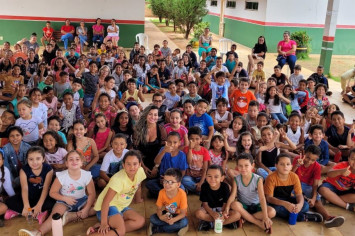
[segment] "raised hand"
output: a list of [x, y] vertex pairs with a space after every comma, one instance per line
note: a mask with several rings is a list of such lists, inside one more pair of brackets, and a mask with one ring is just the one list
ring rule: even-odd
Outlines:
[[346, 168], [342, 170], [344, 170], [342, 175], [345, 176], [349, 176], [351, 173], [351, 169], [350, 171], [351, 166], [350, 165]]
[[299, 165], [303, 165], [304, 163], [305, 156], [302, 151], [300, 157], [297, 161]]

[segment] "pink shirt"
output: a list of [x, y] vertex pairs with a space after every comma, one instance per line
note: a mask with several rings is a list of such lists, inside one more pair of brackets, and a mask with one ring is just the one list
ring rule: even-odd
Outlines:
[[104, 27], [103, 25], [96, 25], [96, 24], [92, 26], [92, 29], [98, 32], [103, 32], [101, 31], [105, 28]]
[[168, 134], [173, 131], [178, 132], [180, 136], [181, 146], [184, 146], [184, 136], [187, 135], [188, 131], [186, 127], [182, 125], [179, 126], [181, 127], [177, 130], [175, 130], [172, 128], [170, 123], [166, 124], [165, 123], [164, 127], [166, 130], [167, 134]]
[[[278, 47], [282, 46], [281, 47], [281, 51], [287, 52], [287, 51], [291, 50], [293, 45], [296, 45], [297, 46], [296, 42], [292, 40], [288, 40], [290, 41], [286, 43], [286, 42], [282, 40], [282, 42], [281, 40], [278, 44]], [[291, 55], [295, 55], [295, 51], [294, 53], [290, 54]], [[289, 56], [289, 54], [286, 55]]]

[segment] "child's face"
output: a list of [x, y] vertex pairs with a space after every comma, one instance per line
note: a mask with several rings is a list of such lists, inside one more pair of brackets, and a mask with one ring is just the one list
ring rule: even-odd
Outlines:
[[277, 91], [275, 87], [274, 87], [270, 89], [269, 92], [270, 97], [272, 97], [272, 98], [276, 95]]
[[102, 129], [106, 127], [106, 119], [104, 117], [100, 116], [96, 118], [95, 121], [95, 122], [98, 127], [98, 128]]
[[75, 152], [74, 152], [70, 154], [69, 154], [65, 163], [67, 168], [72, 170], [79, 169], [82, 167], [83, 163], [83, 161], [79, 154]]
[[141, 167], [141, 164], [136, 156], [128, 156], [123, 164], [123, 168], [124, 168], [128, 176], [132, 177], [135, 176], [135, 175], [140, 167]]
[[355, 153], [353, 152], [352, 152], [349, 157], [348, 159], [349, 165], [350, 165], [352, 170], [355, 170]]
[[163, 46], [166, 47], [167, 47], [168, 43], [167, 41], [163, 41]]
[[268, 80], [267, 83], [267, 87], [276, 86], [276, 82], [273, 80]]
[[15, 118], [11, 113], [4, 111], [1, 116], [2, 124], [2, 125], [7, 126], [13, 125], [15, 122]]
[[124, 76], [124, 80], [126, 81], [131, 78], [132, 78], [132, 75], [128, 73], [125, 73]]
[[184, 84], [181, 82], [177, 84], [176, 87], [176, 92], [180, 92], [184, 90]]
[[238, 160], [237, 164], [237, 168], [241, 175], [244, 176], [248, 175], [248, 174], [252, 173], [253, 167], [254, 169], [254, 164], [251, 163], [250, 160], [245, 159], [241, 159], [239, 160]]
[[221, 183], [222, 181], [223, 183], [224, 177], [221, 173], [219, 169], [209, 169], [206, 174], [206, 180], [209, 185], [212, 189], [218, 189]]
[[73, 92], [76, 92], [82, 88], [81, 84], [79, 83], [74, 83], [73, 82], [72, 87]]
[[87, 130], [84, 126], [84, 125], [80, 123], [76, 123], [78, 124], [75, 124], [73, 128], [73, 132], [76, 138], [83, 138], [85, 134], [87, 131]]
[[340, 115], [336, 114], [338, 115], [333, 115], [331, 119], [332, 119], [332, 123], [336, 128], [340, 128], [344, 126], [344, 122], [345, 122], [344, 118]]
[[127, 143], [125, 139], [123, 138], [115, 138], [112, 142], [112, 147], [114, 152], [118, 153], [122, 153], [125, 148], [127, 147]]
[[190, 94], [191, 95], [195, 95], [197, 92], [197, 88], [195, 84], [191, 84], [188, 86], [188, 90]]
[[307, 84], [309, 88], [313, 89], [315, 85], [314, 81], [308, 81]]
[[217, 111], [220, 113], [225, 113], [227, 109], [227, 105], [221, 102], [219, 103], [218, 103], [217, 107]]
[[179, 60], [177, 64], [179, 68], [182, 68], [184, 64], [185, 63], [181, 60]]
[[223, 76], [221, 76], [216, 79], [218, 80], [216, 80], [218, 85], [223, 85], [225, 82], [225, 77]]
[[268, 144], [269, 143], [273, 140], [274, 134], [272, 131], [273, 130], [267, 129], [266, 129], [261, 133], [261, 137], [264, 143]]
[[35, 91], [37, 92], [32, 93], [31, 97], [31, 101], [34, 103], [38, 103], [43, 99], [41, 99], [42, 97], [40, 92], [39, 91]]
[[99, 100], [99, 107], [102, 109], [107, 109], [110, 104], [110, 101], [107, 96], [102, 96]]
[[220, 138], [215, 138], [217, 139], [214, 139], [211, 145], [215, 148], [213, 149], [220, 150], [222, 149], [224, 145], [224, 141], [219, 139]]
[[283, 175], [288, 175], [290, 172], [292, 168], [292, 164], [290, 159], [286, 157], [283, 157], [279, 159], [278, 163], [276, 163], [276, 167], [277, 171], [278, 172]]
[[292, 116], [289, 120], [289, 124], [292, 130], [296, 130], [300, 125], [301, 120], [300, 119], [300, 118], [296, 116]]
[[159, 108], [161, 107], [163, 101], [163, 97], [161, 96], [155, 96], [153, 99], [153, 104]]
[[274, 71], [274, 72], [276, 75], [280, 75], [281, 74], [281, 70], [279, 68], [275, 68]]
[[170, 135], [167, 139], [166, 144], [167, 145], [170, 147], [172, 147], [173, 151], [177, 151], [181, 144], [180, 140], [177, 136], [173, 135], [171, 137]]
[[200, 63], [200, 68], [203, 69], [207, 67], [207, 65], [205, 61], [204, 61]]
[[20, 144], [22, 140], [22, 136], [21, 133], [16, 130], [12, 131], [9, 135], [9, 142], [13, 145], [18, 145]]
[[45, 161], [43, 156], [38, 152], [33, 152], [28, 154], [27, 161], [29, 165], [32, 170], [37, 170], [41, 169], [42, 166], [44, 161]]
[[240, 82], [239, 87], [242, 92], [248, 91], [247, 90], [249, 86], [248, 82], [242, 82], [244, 81]]
[[306, 83], [301, 82], [300, 84], [299, 82], [299, 87], [298, 85], [299, 90], [304, 91], [306, 90]]
[[47, 76], [45, 80], [45, 84], [50, 85], [53, 83], [53, 77], [51, 76]]
[[259, 93], [261, 94], [265, 94], [267, 89], [267, 85], [264, 83], [265, 84], [261, 84], [259, 88]]
[[196, 105], [196, 113], [199, 115], [204, 115], [202, 114], [206, 113], [207, 109], [207, 104], [203, 102], [200, 102], [200, 103]]
[[267, 125], [268, 120], [267, 119], [265, 116], [259, 116], [257, 119], [257, 127], [260, 128], [266, 125]]
[[317, 95], [320, 96], [324, 96], [325, 94], [325, 90], [323, 86], [320, 87], [319, 86], [316, 92]]
[[249, 106], [248, 109], [248, 113], [251, 118], [256, 118], [259, 112], [258, 107], [256, 106]]
[[177, 182], [176, 178], [172, 176], [164, 176], [163, 183], [164, 188], [167, 192], [177, 190], [180, 186], [181, 183], [179, 182]]
[[131, 117], [138, 118], [140, 113], [140, 111], [138, 107], [139, 106], [133, 105], [129, 108], [129, 113]]
[[46, 98], [51, 100], [52, 98], [53, 100], [54, 95], [54, 91], [52, 90], [48, 92], [46, 96]]
[[107, 82], [105, 82], [107, 88], [109, 89], [113, 89], [115, 85], [115, 80], [113, 79], [111, 79]]
[[61, 82], [64, 83], [69, 80], [69, 75], [65, 75], [61, 77]]
[[189, 137], [189, 140], [194, 143], [200, 144], [202, 140], [202, 137], [199, 135], [195, 134], [191, 134]]
[[169, 87], [169, 91], [171, 94], [175, 94], [176, 92], [176, 85], [175, 84], [171, 84]]
[[116, 66], [115, 70], [116, 74], [121, 74], [122, 72], [122, 66]]
[[125, 127], [126, 127], [129, 121], [129, 117], [127, 113], [125, 111], [124, 113], [120, 115], [119, 120], [119, 122], [120, 126]]
[[190, 103], [186, 103], [185, 105], [184, 103], [184, 113], [188, 115], [190, 115], [194, 114], [195, 108], [194, 110], [194, 106]]
[[257, 64], [257, 70], [260, 71], [263, 69], [263, 65], [259, 64]]
[[324, 69], [322, 68], [317, 68], [317, 73], [318, 75], [322, 75], [324, 71]]
[[16, 77], [17, 76], [21, 73], [20, 67], [16, 66], [15, 68], [14, 66], [13, 73]]
[[48, 124], [48, 130], [56, 131], [56, 132], [60, 130], [60, 123], [56, 120], [51, 120]]
[[95, 63], [91, 64], [89, 67], [90, 73], [92, 73], [92, 74], [97, 72], [98, 67], [97, 66]]
[[243, 135], [242, 138], [241, 142], [242, 146], [246, 149], [244, 150], [250, 150], [250, 149], [252, 145], [252, 137], [249, 135]]
[[216, 59], [216, 63], [217, 67], [221, 67], [222, 63], [222, 59], [218, 59], [217, 61]]
[[330, 105], [328, 108], [328, 114], [332, 114], [335, 110], [336, 112], [336, 106], [334, 105]]
[[181, 115], [177, 112], [172, 112], [170, 116], [170, 123], [174, 125], [176, 125], [180, 124], [181, 120]]
[[311, 165], [317, 161], [318, 157], [317, 155], [309, 152], [310, 153], [306, 153], [305, 156], [304, 160], [303, 163], [304, 161], [304, 166], [307, 167], [311, 166]]
[[73, 97], [70, 95], [66, 95], [63, 97], [63, 101], [66, 106], [71, 106], [73, 103]]
[[25, 118], [29, 118], [27, 117], [31, 114], [31, 110], [33, 110], [24, 104], [20, 104], [19, 106], [18, 104], [18, 112], [20, 117]]
[[55, 138], [51, 135], [46, 135], [43, 137], [43, 141], [44, 147], [51, 151], [52, 150], [54, 150], [56, 146], [56, 142]]
[[288, 87], [284, 87], [283, 91], [286, 96], [289, 96], [291, 94], [292, 88], [291, 88], [287, 86]]
[[323, 131], [319, 129], [315, 129], [311, 135], [312, 139], [317, 142], [319, 142], [323, 139], [324, 135]]
[[233, 122], [232, 127], [234, 131], [240, 131], [242, 129], [243, 125], [243, 121], [239, 118], [235, 118], [235, 120]]

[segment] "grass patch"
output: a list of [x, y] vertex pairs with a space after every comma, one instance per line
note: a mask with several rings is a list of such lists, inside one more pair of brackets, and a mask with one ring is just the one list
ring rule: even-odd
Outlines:
[[341, 82], [341, 78], [336, 76], [333, 76], [329, 71], [328, 78], [330, 78], [335, 81], [337, 82]]

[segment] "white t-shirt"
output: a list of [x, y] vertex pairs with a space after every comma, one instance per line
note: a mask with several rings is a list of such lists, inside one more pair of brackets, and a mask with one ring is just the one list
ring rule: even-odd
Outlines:
[[[4, 178], [5, 180], [3, 184], [0, 180], [0, 191], [1, 193], [3, 189], [4, 190], [5, 190], [9, 197], [14, 196], [15, 194], [12, 184], [10, 171], [9, 170], [5, 165], [4, 168]], [[3, 177], [2, 174], [1, 170], [0, 173], [0, 179]]]
[[282, 113], [281, 101], [280, 100], [279, 105], [274, 105], [274, 99], [271, 99], [271, 97], [268, 101], [267, 108], [268, 108], [270, 113]]
[[92, 176], [90, 171], [86, 171], [81, 169], [81, 175], [79, 179], [77, 180], [72, 179], [69, 175], [68, 170], [60, 171], [62, 172], [57, 172], [56, 175], [59, 181], [62, 186], [60, 190], [60, 194], [64, 196], [68, 196], [72, 197], [76, 199], [79, 199], [85, 196], [86, 196], [86, 187], [90, 182], [92, 180]]
[[[28, 120], [23, 120], [25, 119], [20, 118], [16, 120], [15, 125], [20, 127], [22, 130], [24, 134], [23, 139], [23, 141], [28, 142], [26, 143], [37, 141], [39, 138], [39, 130], [38, 126], [41, 122], [42, 124], [42, 120], [37, 116], [32, 115], [32, 118]], [[47, 112], [46, 115], [47, 117]]]
[[[225, 73], [229, 73], [228, 68], [226, 66], [222, 65], [221, 69], [220, 69], [216, 72], [220, 72], [221, 71]], [[211, 70], [211, 71], [215, 69], [216, 67], [216, 65], [212, 67]]]
[[122, 161], [124, 156], [129, 150], [125, 149], [124, 149], [121, 156], [119, 157], [118, 157], [114, 154], [113, 150], [110, 150], [104, 157], [103, 161], [101, 165], [100, 171], [103, 171], [107, 173], [112, 175], [118, 172], [121, 168]]
[[168, 108], [169, 110], [173, 108], [175, 104], [176, 103], [180, 101], [180, 96], [176, 94], [174, 95], [176, 96], [172, 96], [170, 92], [167, 91], [165, 94], [165, 98], [166, 97], [163, 103], [163, 104], [167, 106], [167, 110]]
[[[116, 101], [115, 100], [116, 94], [114, 90], [110, 90], [110, 93], [107, 94], [110, 96], [112, 102]], [[104, 89], [106, 88], [100, 88], [100, 92], [102, 93], [106, 93], [108, 92]]]
[[66, 149], [59, 147], [61, 148], [58, 148], [57, 152], [53, 153], [46, 152], [45, 155], [46, 162], [49, 164], [64, 164], [65, 160], [64, 158], [67, 153]]
[[107, 36], [114, 37], [115, 36], [119, 36], [119, 28], [116, 24], [115, 26], [115, 29], [113, 26], [111, 25], [107, 27], [107, 30], [115, 30], [116, 27], [117, 31], [117, 33], [115, 32], [108, 32]]
[[216, 100], [221, 97], [225, 98], [228, 102], [228, 107], [230, 107], [229, 103], [228, 90], [229, 86], [230, 88], [230, 83], [227, 79], [223, 85], [219, 85], [215, 82], [211, 82], [210, 87], [212, 91], [212, 99], [211, 101], [212, 105], [212, 109], [216, 109]]
[[44, 104], [41, 102], [40, 102], [38, 108], [32, 107], [32, 116], [40, 118], [41, 122], [43, 122], [45, 130], [46, 128], [47, 130], [47, 117], [48, 107]]

